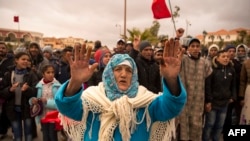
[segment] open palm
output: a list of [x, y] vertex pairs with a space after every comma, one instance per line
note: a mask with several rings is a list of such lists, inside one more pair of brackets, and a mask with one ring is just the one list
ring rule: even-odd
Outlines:
[[91, 66], [89, 65], [89, 61], [91, 53], [92, 48], [90, 48], [86, 49], [86, 45], [81, 46], [83, 47], [77, 46], [75, 47], [74, 54], [74, 59], [73, 59], [69, 56], [67, 57], [70, 65], [71, 79], [71, 81], [76, 82], [80, 82], [82, 83], [88, 81], [93, 74], [94, 71], [98, 65], [97, 63], [96, 63]]
[[181, 65], [181, 61], [183, 53], [182, 53], [180, 45], [178, 40], [171, 39], [165, 43], [164, 51], [163, 54], [163, 58], [162, 62], [160, 66], [161, 75], [166, 79], [168, 79], [177, 78], [178, 74], [179, 74]]

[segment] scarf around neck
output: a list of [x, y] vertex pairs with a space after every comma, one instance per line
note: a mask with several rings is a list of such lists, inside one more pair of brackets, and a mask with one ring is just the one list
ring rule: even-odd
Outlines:
[[[114, 132], [116, 128], [119, 128], [123, 141], [129, 141], [132, 135], [136, 129], [136, 126], [140, 124], [144, 121], [146, 121], [146, 131], [150, 132], [150, 137], [148, 141], [163, 141], [170, 140], [175, 134], [175, 125], [174, 119], [167, 121], [163, 122], [157, 121], [152, 123], [151, 118], [148, 111], [148, 107], [152, 101], [160, 95], [153, 94], [152, 92], [148, 91], [145, 87], [141, 86], [138, 87], [138, 92], [134, 98], [130, 98], [126, 95], [124, 95], [118, 99], [112, 101], [107, 98], [105, 94], [105, 88], [102, 82], [97, 86], [90, 87], [83, 92], [81, 97], [82, 101], [84, 114], [83, 115], [81, 121], [76, 121], [72, 120], [61, 114], [60, 115], [61, 122], [65, 131], [66, 131], [70, 138], [76, 141], [84, 140], [84, 136], [89, 136], [90, 140], [92, 137], [92, 132], [99, 130], [98, 134], [98, 141], [112, 141], [114, 136]], [[93, 123], [96, 115], [99, 115], [100, 125], [100, 129], [92, 129]], [[145, 108], [145, 110], [142, 119], [138, 120], [137, 117], [137, 110], [141, 108]], [[92, 121], [87, 120], [90, 110], [93, 114]], [[86, 132], [87, 128], [87, 124], [89, 124], [90, 128], [88, 132]]]

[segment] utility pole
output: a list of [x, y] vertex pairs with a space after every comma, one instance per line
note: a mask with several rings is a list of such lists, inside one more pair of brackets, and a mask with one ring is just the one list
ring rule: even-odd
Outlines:
[[127, 39], [126, 34], [126, 12], [127, 6], [127, 2], [128, 1], [124, 0], [124, 37], [125, 43]]

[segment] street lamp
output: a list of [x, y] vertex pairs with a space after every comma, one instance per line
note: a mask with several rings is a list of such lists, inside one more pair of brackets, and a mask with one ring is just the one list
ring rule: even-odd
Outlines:
[[119, 28], [119, 38], [121, 35], [121, 25], [119, 24], [114, 25]]
[[188, 34], [188, 26], [191, 26], [191, 24], [187, 19], [186, 22], [186, 38]]

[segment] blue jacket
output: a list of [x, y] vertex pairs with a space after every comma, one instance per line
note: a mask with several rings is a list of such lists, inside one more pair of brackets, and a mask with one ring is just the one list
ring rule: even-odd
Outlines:
[[[51, 99], [47, 99], [47, 103], [44, 105], [44, 109], [55, 109], [56, 111], [57, 107], [55, 103], [55, 99]], [[38, 82], [36, 86], [37, 90], [37, 98], [41, 98], [42, 96], [43, 90], [44, 88], [42, 83], [43, 79], [42, 80]], [[54, 97], [55, 98], [56, 93], [59, 88], [62, 85], [55, 79], [53, 80], [52, 89], [52, 93]], [[42, 117], [40, 116], [36, 116], [35, 121], [36, 119], [36, 123], [40, 123], [40, 121]], [[33, 97], [29, 99], [29, 104], [32, 105], [32, 99]]]
[[[166, 121], [171, 119], [175, 117], [180, 113], [184, 106], [186, 102], [186, 92], [182, 83], [179, 78], [178, 80], [180, 85], [181, 91], [179, 96], [173, 96], [170, 92], [167, 86], [165, 81], [163, 81], [163, 94], [154, 99], [148, 108], [152, 123], [156, 121]], [[69, 97], [64, 97], [64, 92], [67, 86], [68, 82], [65, 82], [59, 89], [56, 94], [55, 101], [59, 110], [62, 114], [75, 120], [81, 120], [84, 110], [83, 112], [83, 107], [81, 98], [82, 90], [73, 96]], [[93, 113], [89, 113], [89, 115], [87, 119], [87, 129], [84, 136], [84, 141], [97, 141], [98, 139], [98, 134], [100, 126], [99, 114], [95, 115], [92, 127], [92, 137], [90, 138], [88, 134], [92, 121]], [[147, 141], [149, 138], [149, 133], [147, 129], [146, 121], [144, 120], [141, 124], [137, 125], [137, 127], [135, 131], [131, 136], [131, 141]], [[114, 132], [114, 140], [117, 141], [121, 141], [122, 139], [121, 134], [119, 130], [119, 128], [116, 128]], [[143, 114], [146, 108], [142, 108], [138, 110], [137, 116], [138, 120], [139, 120], [143, 118]]]

